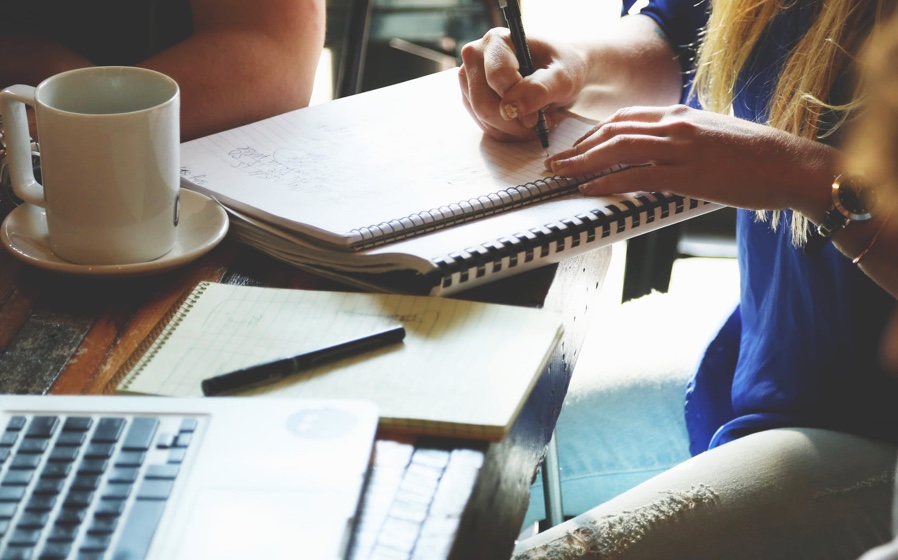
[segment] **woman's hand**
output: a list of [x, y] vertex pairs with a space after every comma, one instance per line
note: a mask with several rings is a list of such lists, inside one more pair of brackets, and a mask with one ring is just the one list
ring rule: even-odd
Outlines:
[[595, 196], [646, 190], [666, 191], [741, 208], [764, 210], [795, 209], [816, 220], [829, 207], [829, 186], [837, 172], [838, 152], [818, 142], [803, 139], [767, 126], [728, 116], [677, 105], [668, 107], [635, 107], [621, 110], [599, 124], [570, 148], [551, 157], [546, 162], [547, 168], [558, 175], [581, 176], [600, 171], [619, 164], [634, 167], [595, 179], [581, 186], [581, 193]]
[[544, 108], [550, 127], [556, 110], [572, 103], [583, 87], [586, 71], [586, 61], [584, 55], [572, 46], [548, 43], [538, 38], [527, 39], [536, 72], [525, 78], [521, 76], [517, 59], [508, 29], [497, 28], [491, 30], [481, 39], [465, 45], [461, 52], [463, 63], [458, 74], [465, 105], [472, 116], [487, 135], [503, 141], [533, 139], [538, 110]]

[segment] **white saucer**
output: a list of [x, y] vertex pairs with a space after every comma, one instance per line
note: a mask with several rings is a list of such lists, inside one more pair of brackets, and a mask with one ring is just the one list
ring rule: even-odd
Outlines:
[[178, 238], [172, 250], [157, 259], [146, 262], [121, 265], [79, 265], [61, 259], [50, 250], [45, 212], [42, 208], [28, 204], [24, 204], [14, 209], [6, 218], [0, 227], [0, 240], [15, 257], [28, 264], [48, 270], [72, 274], [94, 276], [133, 276], [165, 271], [185, 264], [200, 257], [216, 246], [226, 235], [229, 223], [225, 210], [214, 200], [202, 194], [181, 188], [180, 205], [180, 222], [178, 228]]

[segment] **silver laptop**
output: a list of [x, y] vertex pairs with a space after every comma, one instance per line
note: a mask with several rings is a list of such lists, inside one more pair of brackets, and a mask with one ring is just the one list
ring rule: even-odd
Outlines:
[[219, 398], [177, 398], [126, 396], [31, 396], [1, 395], [0, 400], [0, 558], [209, 559], [283, 558], [328, 559], [345, 558], [351, 544], [351, 535], [374, 444], [378, 416], [373, 404], [358, 401], [223, 397]]

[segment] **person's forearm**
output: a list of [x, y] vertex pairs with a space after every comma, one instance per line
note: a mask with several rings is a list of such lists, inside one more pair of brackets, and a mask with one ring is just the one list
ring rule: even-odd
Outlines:
[[[261, 17], [259, 25], [228, 22], [220, 14], [228, 10], [219, 3], [208, 9], [218, 11], [209, 20], [195, 7], [196, 33], [188, 39], [139, 64], [168, 74], [180, 84], [182, 95], [182, 141], [251, 122], [308, 105], [324, 40], [324, 5], [322, 0], [304, 0], [293, 4], [293, 13], [282, 13], [283, 25], [275, 27]], [[268, 3], [245, 5], [261, 10]]]
[[580, 45], [586, 53], [588, 73], [584, 93], [590, 103], [600, 113], [609, 113], [618, 108], [637, 105], [650, 106], [663, 106], [678, 103], [681, 98], [683, 83], [681, 67], [663, 33], [653, 20], [644, 16], [637, 15], [624, 17], [594, 41]]
[[23, 84], [35, 86], [48, 77], [60, 72], [76, 68], [92, 66], [92, 62], [64, 46], [44, 38], [34, 36], [17, 34], [0, 34], [0, 53], [6, 53], [0, 59], [0, 87], [6, 87], [17, 84]]
[[189, 38], [182, 43], [138, 65], [168, 74], [178, 82], [181, 90], [181, 121], [182, 141], [244, 124], [307, 105], [310, 97], [320, 48], [313, 53], [294, 55], [273, 45], [264, 35], [240, 30], [217, 32]]

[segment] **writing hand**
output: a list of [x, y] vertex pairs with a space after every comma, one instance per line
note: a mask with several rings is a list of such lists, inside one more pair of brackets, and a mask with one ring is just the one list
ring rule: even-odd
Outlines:
[[459, 71], [459, 80], [465, 106], [474, 119], [487, 135], [503, 141], [534, 140], [533, 129], [537, 122], [539, 108], [545, 108], [550, 125], [557, 110], [572, 103], [583, 87], [585, 57], [571, 46], [552, 45], [537, 38], [527, 36], [535, 72], [524, 79], [519, 72], [518, 62], [509, 31], [504, 28], [496, 28], [489, 31], [483, 38], [466, 44], [461, 51], [463, 63]]

